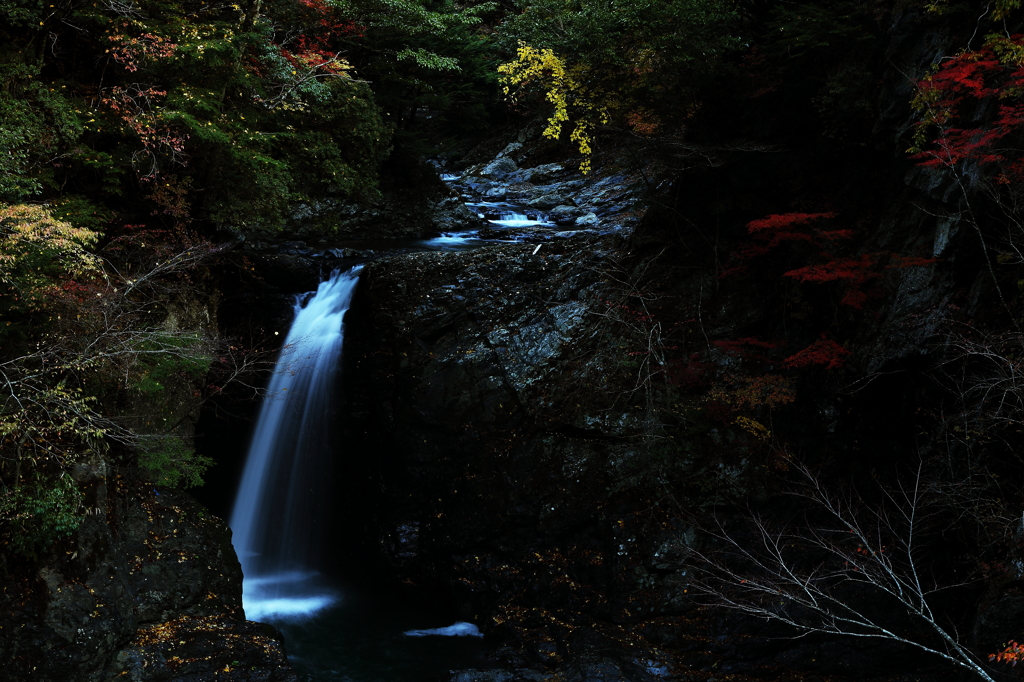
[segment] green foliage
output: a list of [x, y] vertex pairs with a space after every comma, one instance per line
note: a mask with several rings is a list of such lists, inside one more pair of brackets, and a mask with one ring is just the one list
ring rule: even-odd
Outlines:
[[215, 463], [211, 458], [198, 454], [187, 446], [181, 439], [173, 436], [156, 437], [144, 444], [139, 450], [139, 464], [147, 473], [153, 483], [163, 486], [181, 488], [201, 486], [203, 482], [203, 473]]
[[153, 397], [165, 393], [169, 381], [175, 378], [186, 382], [202, 380], [208, 372], [213, 359], [203, 352], [204, 341], [198, 334], [188, 335], [175, 335], [156, 332], [140, 343], [135, 349], [138, 354], [132, 385], [136, 390]]
[[73, 194], [65, 194], [50, 205], [50, 213], [56, 218], [71, 225], [75, 228], [87, 230], [98, 235], [106, 228], [115, 217], [115, 213], [109, 209], [96, 203], [85, 196]]
[[773, 8], [758, 46], [767, 61], [757, 80], [770, 80], [779, 100], [787, 102], [797, 122], [804, 118], [815, 121], [825, 136], [837, 140], [859, 141], [873, 126], [878, 64], [876, 58], [883, 33], [870, 4], [851, 0], [826, 2], [814, 1], [795, 4], [780, 4]]
[[[240, 17], [236, 7], [160, 3], [149, 0], [121, 13], [97, 5], [54, 8], [44, 17], [34, 4], [4, 3], [0, 9], [0, 101], [0, 149], [0, 200], [15, 201], [31, 196], [55, 197], [65, 192], [88, 197], [102, 214], [104, 205], [139, 205], [177, 227], [203, 219], [235, 230], [281, 228], [293, 203], [323, 196], [363, 199], [376, 195], [378, 167], [390, 151], [391, 130], [369, 87], [353, 77], [353, 67], [342, 55], [360, 30], [344, 12], [376, 13], [387, 30], [414, 26], [417, 33], [467, 22], [465, 11], [442, 17], [415, 2], [339, 4], [279, 0], [263, 3], [258, 15]], [[454, 60], [418, 47], [386, 50], [396, 62], [406, 59], [433, 68], [453, 68]], [[64, 50], [41, 50], [36, 30], [26, 31], [17, 26], [38, 26], [41, 21]], [[53, 72], [64, 74], [64, 81], [51, 81]]]
[[[465, 7], [447, 0], [384, 2], [362, 0], [344, 4], [345, 16], [350, 18], [365, 31], [364, 39], [353, 42], [349, 54], [360, 75], [371, 83], [376, 100], [399, 132], [422, 128], [433, 134], [461, 134], [487, 126], [488, 104], [496, 101], [496, 60], [489, 35], [477, 28], [485, 14], [494, 11], [494, 2]], [[420, 113], [429, 111], [429, 118]]]
[[[390, 153], [396, 127], [417, 122], [416, 110], [431, 109], [433, 122], [447, 121], [435, 113], [456, 110], [452, 123], [480, 126], [487, 113], [480, 103], [494, 93], [494, 77], [486, 42], [471, 29], [495, 3], [466, 8], [449, 0], [266, 0], [246, 6], [148, 0], [129, 5], [79, 4], [48, 6], [33, 0], [0, 0], [0, 188], [0, 201], [55, 200], [66, 194], [89, 198], [97, 217], [113, 208], [132, 215], [128, 223], [150, 222], [179, 231], [211, 227], [239, 232], [277, 230], [284, 227], [296, 204], [324, 199], [369, 200], [377, 197], [379, 168]], [[97, 229], [80, 203], [62, 214], [79, 226]]]
[[82, 521], [82, 494], [69, 475], [61, 474], [53, 478], [40, 480], [13, 490], [7, 490], [0, 494], [0, 523], [7, 527], [7, 533], [3, 533], [4, 543], [15, 554], [32, 557], [49, 548], [56, 542], [74, 533]]
[[36, 29], [42, 22], [44, 6], [42, 0], [0, 0], [0, 19], [12, 26], [21, 29], [29, 28]]
[[796, 5], [780, 5], [773, 10], [773, 19], [767, 26], [773, 49], [792, 59], [801, 60], [806, 58], [811, 60], [827, 55], [832, 60], [837, 51], [853, 52], [857, 44], [872, 41], [872, 34], [865, 28], [869, 10], [864, 3], [848, 0], [826, 3], [806, 2]]
[[[142, 450], [137, 459], [164, 485], [197, 485], [211, 461], [188, 450], [170, 434], [143, 436], [130, 426], [142, 403], [162, 409], [193, 409], [212, 359], [208, 340], [199, 335], [161, 330], [160, 304], [187, 283], [185, 270], [205, 253], [198, 244], [177, 255], [153, 250], [148, 270], [140, 268], [125, 276], [87, 250], [99, 241], [97, 232], [55, 218], [46, 206], [0, 205], [0, 305], [4, 311], [0, 349], [0, 524], [0, 540], [26, 556], [75, 529], [80, 512], [79, 495], [67, 473], [77, 463], [107, 449], [110, 440]], [[102, 220], [98, 209], [82, 197], [70, 197], [61, 207], [69, 215], [89, 214], [78, 223]]]
[[60, 92], [29, 79], [37, 74], [24, 64], [0, 65], [0, 82], [7, 82], [8, 88], [0, 91], [0, 147], [5, 153], [0, 154], [0, 201], [15, 202], [40, 193], [45, 185], [52, 181], [52, 161], [79, 138], [83, 130], [83, 126], [70, 101]]
[[470, 6], [458, 5], [450, 0], [435, 2], [428, 0], [335, 0], [335, 5], [344, 16], [364, 25], [371, 31], [390, 32], [394, 35], [409, 36], [428, 35], [441, 36], [461, 26], [479, 24], [481, 14], [494, 9], [497, 3], [485, 2]]
[[[976, 8], [972, 3], [961, 2], [950, 4], [950, 0], [931, 0], [925, 3], [926, 11], [938, 15], [961, 13], [968, 12], [976, 15]], [[1020, 8], [1022, 4], [1021, 0], [995, 0], [995, 3], [988, 3], [988, 8], [991, 12], [989, 17], [995, 21], [1001, 21], [1009, 17], [1011, 13]]]
[[521, 42], [552, 50], [573, 63], [585, 61], [595, 66], [622, 72], [642, 70], [646, 65], [665, 70], [660, 75], [671, 78], [670, 69], [684, 67], [690, 72], [676, 75], [684, 81], [710, 66], [714, 59], [739, 45], [737, 27], [738, 16], [730, 3], [719, 0], [654, 0], [598, 2], [594, 0], [519, 0], [521, 12], [507, 19], [500, 27], [500, 44], [508, 51], [514, 50], [516, 43]]

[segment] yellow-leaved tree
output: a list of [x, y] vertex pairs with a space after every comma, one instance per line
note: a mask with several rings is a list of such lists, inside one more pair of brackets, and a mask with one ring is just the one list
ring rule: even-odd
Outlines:
[[591, 169], [592, 136], [597, 123], [607, 123], [609, 119], [609, 109], [613, 105], [606, 92], [586, 86], [586, 67], [581, 65], [570, 67], [550, 49], [538, 49], [520, 41], [515, 60], [503, 64], [498, 67], [504, 95], [514, 102], [519, 91], [537, 84], [544, 90], [546, 100], [555, 108], [548, 120], [542, 136], [555, 140], [560, 139], [565, 122], [573, 121], [570, 141], [575, 142], [582, 157], [579, 168], [584, 175]]
[[713, 84], [724, 54], [743, 47], [737, 30], [740, 21], [733, 4], [724, 0], [517, 0], [522, 11], [506, 19], [497, 29], [497, 45], [515, 57], [497, 67], [506, 97], [519, 101], [530, 90], [542, 92], [545, 105], [554, 107], [543, 135], [558, 140], [567, 124], [572, 128], [569, 137], [582, 155], [581, 171], [590, 171], [593, 142], [599, 127], [611, 123], [635, 135], [679, 135], [698, 111], [706, 88]]

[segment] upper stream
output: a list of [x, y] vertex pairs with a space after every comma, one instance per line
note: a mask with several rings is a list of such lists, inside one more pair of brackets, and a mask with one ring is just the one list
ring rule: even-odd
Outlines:
[[[479, 218], [487, 223], [489, 234], [483, 238], [480, 229], [442, 233], [439, 237], [416, 241], [415, 246], [432, 250], [454, 250], [479, 247], [490, 243], [515, 243], [523, 240], [527, 229], [535, 227], [556, 227], [545, 213], [535, 210], [530, 210], [507, 201], [469, 200], [464, 204]], [[458, 181], [461, 176], [446, 174], [440, 177], [450, 184]]]

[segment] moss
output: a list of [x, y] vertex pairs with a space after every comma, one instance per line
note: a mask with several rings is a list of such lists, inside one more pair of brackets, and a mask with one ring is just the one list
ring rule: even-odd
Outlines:
[[32, 485], [9, 491], [0, 497], [0, 519], [8, 522], [10, 531], [2, 543], [17, 555], [33, 557], [41, 551], [75, 532], [82, 521], [82, 494], [69, 475], [61, 475], [51, 480], [40, 480]]

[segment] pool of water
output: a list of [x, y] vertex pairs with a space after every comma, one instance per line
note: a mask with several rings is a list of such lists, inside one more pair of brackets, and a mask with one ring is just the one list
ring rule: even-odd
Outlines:
[[[303, 682], [427, 682], [436, 680], [450, 669], [494, 667], [485, 660], [486, 640], [475, 636], [407, 635], [409, 631], [448, 628], [458, 620], [452, 615], [413, 605], [398, 595], [382, 589], [335, 585], [336, 601], [309, 618], [266, 618], [284, 633], [286, 650], [291, 664]], [[471, 632], [475, 629], [459, 626], [454, 632]]]

